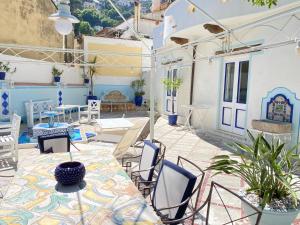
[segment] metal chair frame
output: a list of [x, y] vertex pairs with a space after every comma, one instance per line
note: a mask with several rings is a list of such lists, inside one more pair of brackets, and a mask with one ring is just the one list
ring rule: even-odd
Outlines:
[[[157, 144], [158, 144], [159, 151], [157, 160], [154, 166], [151, 167], [144, 170], [139, 170], [133, 171], [129, 174], [132, 180], [138, 188], [138, 190], [142, 192], [144, 197], [146, 197], [147, 196], [146, 191], [149, 191], [148, 186], [156, 182], [150, 181], [145, 181], [141, 179], [140, 173], [143, 172], [149, 171], [156, 168], [160, 165], [163, 160], [165, 156], [166, 146], [161, 142], [153, 138], [152, 143]], [[133, 160], [137, 160], [135, 161], [139, 163], [142, 155], [136, 155], [138, 156], [134, 156], [126, 157], [122, 158], [122, 167], [124, 167], [127, 173], [129, 172], [129, 168], [131, 168]]]
[[[253, 216], [257, 214], [257, 217], [255, 225], [259, 225], [260, 219], [261, 221], [262, 212], [256, 207], [252, 205], [237, 194], [225, 187], [213, 181], [212, 181], [208, 197], [207, 198], [203, 204], [199, 207], [198, 208], [194, 207], [194, 209], [189, 203], [188, 208], [192, 211], [188, 214], [186, 213], [184, 217], [180, 219], [174, 220], [169, 220], [167, 216], [160, 213], [160, 211], [170, 209], [177, 208], [191, 201], [193, 196], [196, 192], [193, 192], [191, 196], [183, 202], [181, 204], [174, 206], [166, 208], [157, 209], [153, 208], [159, 217], [160, 215], [161, 221], [162, 219], [163, 224], [177, 224], [182, 223], [187, 220], [191, 219], [191, 224], [194, 224], [195, 218], [203, 208], [207, 205], [207, 208], [205, 224], [209, 225], [209, 219], [210, 209], [212, 202], [213, 189], [217, 191], [216, 192], [221, 200], [222, 204], [224, 207], [228, 216], [230, 219], [230, 221], [225, 223], [219, 224], [221, 225], [225, 225], [229, 224], [233, 225], [235, 221], [236, 222], [243, 219]], [[232, 219], [226, 205], [225, 204], [221, 196], [216, 187], [218, 187], [228, 192], [239, 199], [250, 207], [256, 212], [237, 219]], [[201, 186], [197, 186], [195, 190], [198, 189], [198, 193], [196, 197], [196, 205], [199, 199], [199, 193], [201, 189]], [[151, 201], [152, 203], [152, 198]]]
[[[192, 218], [193, 223], [196, 215], [196, 212], [198, 212], [197, 207], [197, 203], [199, 199], [200, 193], [201, 188], [204, 180], [205, 174], [205, 173], [201, 168], [191, 161], [183, 157], [179, 156], [178, 155], [177, 164], [177, 165], [182, 167], [183, 169], [184, 167], [184, 163], [182, 162], [185, 162], [191, 165], [197, 169], [200, 172], [199, 175], [194, 175], [198, 178], [201, 177], [198, 183], [194, 188], [190, 196], [184, 201], [177, 205], [169, 207], [157, 209], [154, 205], [150, 188], [149, 186], [150, 199], [154, 210], [161, 219], [164, 224], [177, 224], [186, 220], [190, 218]], [[171, 209], [178, 208], [181, 206], [186, 205], [188, 202], [188, 209], [192, 211], [193, 212], [189, 214], [185, 213], [185, 215], [183, 218], [175, 220], [170, 220], [167, 215], [163, 215], [160, 211]], [[194, 204], [192, 199], [196, 194], [196, 199]], [[154, 186], [152, 183], [152, 187]]]

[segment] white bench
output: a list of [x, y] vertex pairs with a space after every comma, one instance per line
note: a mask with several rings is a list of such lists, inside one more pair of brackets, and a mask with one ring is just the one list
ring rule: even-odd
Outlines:
[[[26, 114], [27, 118], [27, 125], [30, 129], [31, 128], [34, 126], [34, 120], [39, 119], [40, 124], [44, 118], [50, 118], [43, 112], [48, 111], [51, 109], [54, 110], [56, 107], [53, 102], [52, 100], [42, 100], [34, 101], [30, 100], [30, 101], [25, 103]], [[62, 112], [60, 112], [59, 115], [61, 114], [62, 116]]]

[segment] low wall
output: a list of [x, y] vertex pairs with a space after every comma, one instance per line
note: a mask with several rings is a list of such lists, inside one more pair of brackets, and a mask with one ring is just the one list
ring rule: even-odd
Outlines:
[[94, 93], [97, 97], [101, 99], [102, 97], [103, 96], [111, 91], [117, 90], [121, 92], [122, 92], [122, 94], [128, 97], [129, 101], [133, 101], [134, 97], [134, 92], [130, 85], [117, 85], [101, 84], [98, 84], [94, 85]]
[[[16, 113], [21, 116], [23, 121], [25, 121], [26, 117], [25, 105], [24, 103], [30, 100], [38, 100], [51, 99], [54, 103], [58, 105], [60, 101], [59, 98], [61, 95], [61, 102], [63, 104], [68, 104], [85, 105], [86, 97], [88, 93], [88, 88], [84, 86], [69, 86], [65, 87], [53, 86], [16, 86], [13, 88], [9, 88], [6, 90], [9, 94], [10, 98], [9, 104], [9, 108], [11, 113]], [[60, 92], [61, 90], [61, 94], [60, 96]]]

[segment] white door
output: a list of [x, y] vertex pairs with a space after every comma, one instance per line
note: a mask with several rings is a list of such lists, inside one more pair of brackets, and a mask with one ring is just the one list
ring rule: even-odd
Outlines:
[[[176, 114], [177, 112], [177, 101], [176, 103], [177, 97], [177, 91], [175, 90], [166, 90], [165, 95], [165, 112], [169, 114], [174, 113]], [[178, 70], [176, 69], [169, 69], [167, 72], [167, 78], [170, 79], [176, 80], [178, 76]]]
[[221, 102], [220, 119], [220, 128], [223, 130], [241, 135], [243, 135], [246, 129], [246, 118], [248, 85], [249, 65], [249, 60], [245, 59], [240, 59], [238, 60], [233, 60], [225, 61], [224, 72], [222, 84], [223, 89], [222, 94]]

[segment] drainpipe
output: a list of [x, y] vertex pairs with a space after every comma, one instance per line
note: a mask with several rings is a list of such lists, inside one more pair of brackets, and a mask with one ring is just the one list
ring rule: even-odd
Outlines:
[[[190, 94], [190, 105], [194, 104], [193, 103], [194, 82], [195, 72], [196, 62], [195, 57], [196, 59], [197, 46], [194, 46], [193, 49], [193, 60], [192, 64], [191, 79]], [[189, 121], [191, 125], [191, 119], [192, 115], [190, 118], [190, 121]]]

